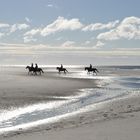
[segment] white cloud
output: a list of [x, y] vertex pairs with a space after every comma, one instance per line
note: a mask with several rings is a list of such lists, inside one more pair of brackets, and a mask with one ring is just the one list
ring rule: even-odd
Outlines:
[[25, 24], [17, 24], [17, 27], [19, 30], [23, 30], [29, 28], [30, 26], [24, 23]]
[[97, 48], [101, 47], [105, 45], [103, 42], [99, 41], [97, 41], [96, 45], [96, 49]]
[[[76, 30], [81, 28], [84, 26], [80, 23], [79, 19], [73, 18], [75, 19], [69, 19], [71, 20], [66, 19], [63, 17], [58, 17], [54, 22], [50, 24], [43, 28], [39, 28], [33, 29], [29, 31], [24, 34], [24, 40], [27, 40], [29, 43], [29, 40], [32, 41], [34, 41], [33, 36], [38, 35], [45, 36], [56, 33], [57, 32], [59, 32], [65, 30]], [[28, 38], [32, 38], [30, 39]]]
[[35, 35], [40, 34], [40, 30], [42, 29], [33, 29], [29, 31], [24, 34], [24, 39], [23, 37], [24, 43], [26, 43], [33, 42], [37, 40], [37, 39], [34, 38]]
[[72, 19], [69, 20], [64, 18], [65, 17], [58, 17], [53, 23], [48, 25], [43, 29], [42, 28], [41, 34], [42, 36], [46, 36], [54, 33], [57, 32], [65, 30], [75, 30], [79, 29], [83, 27], [82, 23], [80, 23], [79, 19], [76, 18]]
[[132, 17], [134, 16], [130, 17], [126, 17], [122, 22], [122, 24], [140, 24], [140, 18], [136, 17]]
[[9, 24], [5, 23], [0, 23], [0, 28], [6, 28], [10, 26]]
[[37, 40], [38, 39], [36, 39], [31, 36], [25, 36], [23, 37], [24, 43], [26, 43], [33, 42]]
[[140, 39], [140, 18], [136, 17], [128, 17], [124, 19], [116, 28], [104, 33], [99, 34], [97, 37], [97, 39], [106, 40], [111, 40], [126, 39]]
[[106, 24], [100, 23], [91, 24], [86, 26], [81, 30], [83, 31], [92, 31], [106, 29], [111, 29], [115, 27], [116, 27], [116, 26], [119, 22], [119, 20], [115, 20], [117, 21], [110, 22]]
[[108, 31], [110, 32], [100, 33], [97, 37], [97, 39], [102, 40], [115, 40], [119, 39], [119, 37], [115, 30], [116, 29], [112, 30]]
[[85, 45], [89, 45], [91, 42], [92, 41], [87, 41], [86, 40]]
[[24, 34], [24, 36], [33, 36], [40, 33], [41, 31], [41, 29], [33, 29], [29, 31]]
[[75, 42], [71, 41], [67, 41], [65, 42], [60, 46], [63, 47], [74, 47]]
[[12, 24], [10, 31], [11, 33], [16, 31], [17, 29], [17, 25], [15, 23], [13, 26]]
[[29, 25], [24, 23], [22, 24], [13, 24], [10, 29], [10, 33], [12, 33], [18, 30], [24, 30], [29, 28], [31, 26]]

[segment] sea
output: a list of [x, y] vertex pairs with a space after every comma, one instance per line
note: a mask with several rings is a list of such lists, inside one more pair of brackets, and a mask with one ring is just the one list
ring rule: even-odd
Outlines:
[[[93, 110], [96, 105], [100, 104], [124, 97], [130, 95], [136, 94], [140, 94], [140, 66], [95, 66], [100, 72], [96, 74], [92, 73], [87, 73], [84, 68], [86, 66], [78, 65], [67, 65], [65, 66], [68, 71], [67, 74], [62, 73], [58, 75], [58, 73], [56, 69], [57, 65], [41, 65], [40, 67], [44, 70], [45, 74], [50, 72], [59, 77], [69, 79], [78, 79], [78, 80], [82, 79], [93, 82], [99, 80], [98, 87], [96, 88], [90, 88], [78, 89], [75, 94], [73, 94], [70, 96], [58, 96], [52, 97], [58, 100], [47, 102], [39, 103], [13, 109], [0, 111], [0, 134], [8, 133], [16, 131], [20, 131], [33, 128], [31, 127], [36, 127], [42, 124], [48, 124], [53, 123], [59, 121], [64, 118], [69, 117], [91, 110]], [[15, 71], [19, 71], [24, 69], [26, 74], [25, 65], [9, 65], [5, 66], [0, 66], [0, 71], [6, 71], [4, 70]]]

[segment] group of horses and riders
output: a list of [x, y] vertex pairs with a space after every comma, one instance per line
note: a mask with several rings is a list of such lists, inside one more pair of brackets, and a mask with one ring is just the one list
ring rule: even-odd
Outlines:
[[37, 75], [38, 72], [41, 76], [41, 73], [45, 73], [44, 72], [41, 67], [40, 69], [36, 63], [34, 68], [34, 66], [32, 62], [31, 66], [28, 66], [25, 68], [29, 70], [28, 73], [29, 74]]
[[[30, 70], [28, 72], [28, 74], [36, 75], [39, 74], [42, 75], [40, 74], [45, 72], [40, 68], [39, 68], [37, 64], [36, 63], [34, 68], [33, 64], [32, 62], [31, 66], [27, 66], [26, 69]], [[90, 73], [88, 74], [92, 73], [98, 75], [96, 74], [100, 72], [90, 64], [90, 66], [89, 67], [85, 67], [85, 71], [87, 71], [87, 73]], [[57, 71], [58, 69], [59, 75], [61, 72], [65, 72], [63, 73], [66, 74], [68, 72], [66, 68], [65, 69], [61, 63], [61, 66], [60, 67], [56, 67]]]

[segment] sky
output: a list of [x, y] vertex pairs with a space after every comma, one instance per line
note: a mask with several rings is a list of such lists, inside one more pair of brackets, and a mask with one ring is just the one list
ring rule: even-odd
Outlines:
[[139, 65], [140, 55], [140, 12], [139, 8], [140, 2], [139, 0], [68, 0], [26, 0], [22, 1], [16, 0], [8, 1], [10, 0], [0, 0], [0, 64], [29, 64], [32, 62], [46, 65], [55, 64], [82, 64], [86, 65], [91, 63], [95, 65]]

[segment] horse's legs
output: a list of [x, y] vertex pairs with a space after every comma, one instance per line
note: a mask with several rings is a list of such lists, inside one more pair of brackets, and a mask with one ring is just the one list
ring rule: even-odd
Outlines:
[[97, 76], [97, 71], [96, 70], [94, 71]]
[[34, 75], [37, 75], [37, 72], [34, 71], [34, 73], [33, 71]]
[[93, 71], [93, 75], [96, 74], [97, 75], [96, 71]]

